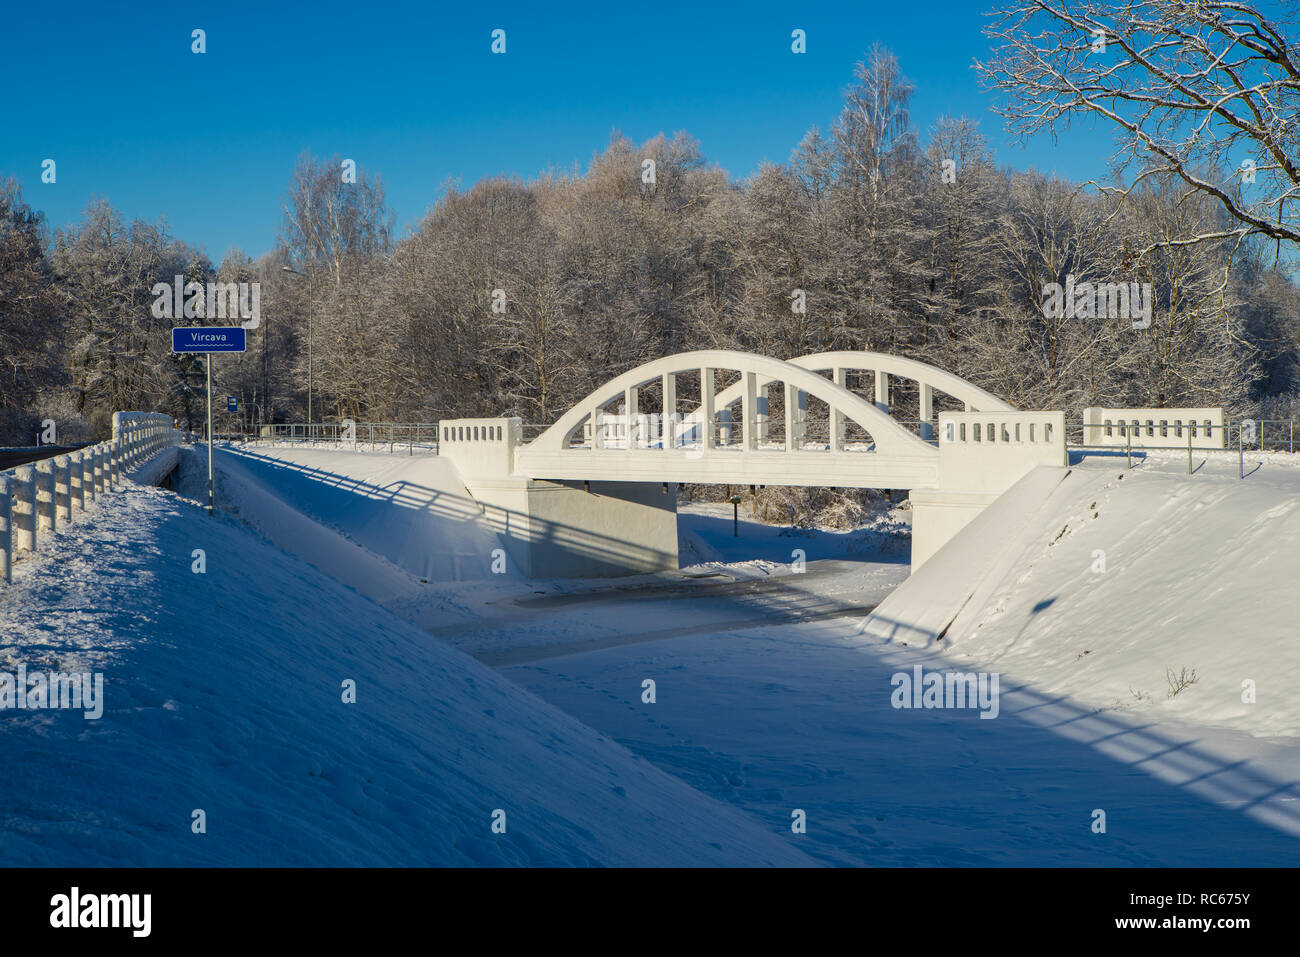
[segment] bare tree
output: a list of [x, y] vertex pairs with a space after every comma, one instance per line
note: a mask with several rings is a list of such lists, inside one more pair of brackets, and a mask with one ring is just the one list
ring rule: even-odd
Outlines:
[[835, 347], [904, 350], [912, 341], [909, 319], [921, 311], [920, 300], [927, 295], [931, 277], [924, 262], [924, 229], [917, 213], [922, 161], [908, 110], [912, 86], [903, 75], [896, 57], [878, 44], [854, 69], [855, 82], [845, 94], [845, 105], [833, 129], [829, 159], [831, 216], [838, 234], [832, 250], [831, 289], [845, 310], [845, 334]]
[[297, 313], [308, 322], [309, 350], [299, 353], [301, 378], [315, 388], [317, 367], [320, 371], [321, 408], [331, 407], [341, 417], [362, 415], [382, 389], [370, 359], [376, 350], [371, 345], [372, 338], [381, 350], [391, 342], [373, 327], [371, 308], [377, 286], [366, 283], [392, 245], [393, 215], [386, 205], [383, 186], [378, 176], [366, 170], [348, 170], [338, 156], [323, 162], [304, 152], [294, 168], [284, 205], [281, 245], [304, 274], [307, 288], [301, 293], [307, 307]]
[[113, 410], [134, 409], [165, 411], [186, 417], [202, 388], [195, 357], [171, 355], [169, 330], [176, 319], [153, 316], [153, 285], [160, 282], [170, 285], [177, 274], [200, 283], [208, 281], [213, 268], [205, 255], [168, 235], [162, 226], [137, 221], [127, 224], [106, 200], [89, 204], [82, 223], [56, 233], [51, 256], [61, 307], [67, 314], [74, 410], [104, 430]]
[[[279, 247], [255, 263], [234, 250], [219, 267], [157, 225], [127, 222], [101, 201], [46, 249], [38, 213], [22, 204], [13, 184], [0, 188], [0, 428], [29, 423], [38, 407], [105, 425], [112, 410], [143, 407], [201, 419], [201, 363], [168, 353], [167, 320], [151, 316], [151, 286], [183, 272], [189, 280], [261, 281], [261, 320], [246, 355], [220, 358], [218, 380], [263, 422], [304, 415], [310, 340], [314, 412], [358, 419], [427, 420], [449, 416], [517, 414], [545, 423], [600, 383], [651, 358], [697, 348], [735, 348], [779, 356], [837, 349], [877, 349], [920, 358], [960, 374], [1021, 407], [1078, 409], [1087, 403], [1221, 404], [1235, 410], [1300, 408], [1300, 288], [1267, 260], [1290, 235], [1294, 119], [1293, 48], [1244, 5], [1153, 0], [1105, 6], [1093, 0], [1010, 0], [993, 31], [1003, 42], [985, 74], [1007, 94], [1007, 120], [1025, 135], [1109, 110], [1120, 137], [1119, 178], [1102, 188], [996, 168], [975, 123], [944, 117], [922, 142], [907, 116], [910, 87], [895, 57], [877, 46], [856, 67], [838, 119], [825, 135], [812, 128], [785, 164], [764, 166], [744, 183], [733, 182], [684, 132], [636, 143], [616, 133], [586, 168], [446, 187], [412, 235], [396, 242], [379, 177], [304, 155], [291, 174]], [[1070, 318], [1044, 309], [1044, 287], [1064, 285], [1071, 276], [1110, 288], [1149, 283], [1153, 313], [1146, 329], [1098, 308]], [[898, 382], [890, 399], [904, 418], [918, 408], [916, 391]], [[1257, 182], [1247, 184], [1235, 151], [1249, 146]], [[864, 376], [849, 387], [869, 390], [875, 377]], [[813, 508], [816, 496], [780, 503]], [[1239, 168], [1235, 182], [1214, 170]]]
[[967, 118], [941, 117], [935, 126], [926, 149], [926, 168], [921, 181], [920, 216], [926, 232], [925, 263], [930, 276], [928, 294], [923, 300], [921, 343], [924, 349], [932, 342], [942, 343], [943, 333], [959, 335], [963, 319], [998, 297], [1002, 279], [996, 268], [1000, 216], [1008, 206], [1007, 180], [994, 167], [992, 155], [976, 124]]
[[1024, 136], [1044, 131], [1054, 134], [1077, 120], [1100, 117], [1116, 130], [1114, 165], [1128, 185], [1100, 187], [1124, 195], [1151, 176], [1176, 176], [1185, 192], [1211, 196], [1232, 218], [1220, 228], [1159, 238], [1163, 246], [1263, 236], [1280, 243], [1300, 240], [1300, 223], [1294, 201], [1300, 193], [1300, 151], [1296, 118], [1300, 108], [1300, 49], [1288, 32], [1296, 27], [1296, 3], [1284, 0], [1280, 17], [1266, 15], [1258, 3], [1218, 0], [1012, 0], [995, 13], [985, 32], [996, 44], [991, 60], [976, 65], [989, 86], [1004, 96], [1000, 111], [1011, 132]]
[[16, 179], [0, 182], [0, 442], [30, 442], [39, 409], [48, 409], [58, 389], [66, 383], [66, 372], [58, 362], [58, 346], [62, 330], [50, 263], [46, 255], [43, 216], [23, 201], [21, 189]]

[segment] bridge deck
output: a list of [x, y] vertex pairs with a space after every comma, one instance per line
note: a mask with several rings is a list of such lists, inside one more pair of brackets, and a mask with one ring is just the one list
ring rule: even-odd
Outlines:
[[884, 456], [870, 452], [816, 450], [752, 450], [723, 446], [707, 450], [685, 448], [667, 449], [596, 449], [576, 447], [561, 451], [550, 451], [523, 446], [516, 450], [515, 466], [518, 473], [534, 479], [645, 482], [687, 482], [709, 484], [883, 488], [909, 489], [933, 486], [937, 481], [938, 455]]

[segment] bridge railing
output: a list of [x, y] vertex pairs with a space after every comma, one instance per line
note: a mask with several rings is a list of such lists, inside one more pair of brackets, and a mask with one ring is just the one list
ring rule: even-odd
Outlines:
[[[637, 413], [630, 422], [626, 413], [598, 413], [601, 449], [627, 449], [630, 424], [634, 447], [641, 449], [661, 449], [669, 432], [660, 413]], [[832, 425], [825, 417], [802, 417], [794, 419], [797, 446], [802, 449], [830, 448]], [[713, 449], [739, 448], [745, 446], [742, 422], [724, 409], [715, 411], [713, 423]], [[699, 412], [677, 413], [672, 419], [675, 424], [671, 432], [673, 447], [696, 447], [702, 442], [702, 422]], [[761, 419], [756, 423], [758, 448], [776, 448], [784, 445], [784, 435]], [[841, 427], [840, 446], [844, 451], [873, 445], [871, 437], [851, 426]], [[592, 448], [592, 428], [585, 422], [581, 430], [573, 434], [571, 447]], [[930, 425], [932, 436], [934, 423], [913, 419], [893, 418], [897, 424], [924, 435], [923, 425]], [[546, 431], [548, 425], [524, 424], [523, 441], [529, 441]], [[932, 437], [923, 441], [932, 446], [937, 445], [937, 439]]]
[[1183, 447], [1189, 439], [1206, 448], [1225, 448], [1223, 408], [1112, 408], [1090, 407], [1083, 410], [1083, 420], [1086, 441], [1091, 444], [1116, 447], [1139, 444], [1151, 447]]
[[444, 419], [439, 425], [440, 454], [449, 458], [464, 478], [491, 478], [508, 476], [514, 472], [514, 453], [522, 439], [522, 421], [517, 417], [489, 418]]
[[[1076, 449], [1170, 448], [1186, 449], [1189, 433], [1193, 452], [1234, 449], [1240, 436], [1243, 450], [1296, 451], [1296, 420], [1229, 420], [1218, 410], [1159, 410], [1113, 409], [1099, 421], [1068, 421], [1065, 427], [1066, 445]], [[237, 441], [302, 444], [317, 443], [404, 454], [425, 451], [439, 452], [443, 430], [438, 422], [356, 422], [348, 439], [344, 423], [284, 423], [261, 427], [254, 433], [219, 433], [217, 438]], [[637, 449], [661, 449], [665, 431], [660, 413], [638, 413], [632, 430]], [[796, 420], [800, 449], [829, 449], [831, 422], [822, 415]], [[743, 425], [724, 410], [714, 412], [714, 448], [726, 451], [743, 448]], [[600, 412], [599, 419], [604, 449], [627, 449], [627, 417], [624, 413]], [[677, 447], [698, 447], [700, 435], [698, 412], [679, 413], [673, 433]], [[892, 416], [895, 422], [913, 432], [935, 436], [926, 444], [938, 445], [938, 422], [948, 411], [937, 411], [930, 421]], [[523, 423], [515, 442], [524, 446], [550, 428], [552, 423]], [[850, 432], [843, 434], [841, 449], [871, 449], [871, 437]], [[592, 448], [591, 427], [586, 423], [570, 437], [574, 448]], [[779, 446], [783, 437], [776, 434], [771, 442], [760, 437], [759, 449]], [[447, 422], [499, 421], [497, 420], [443, 420]]]
[[439, 451], [439, 423], [357, 422], [349, 424], [338, 422], [305, 423], [297, 422], [258, 426], [254, 432], [240, 434], [240, 440], [256, 442], [280, 442], [297, 444], [328, 443], [338, 447], [355, 446], [377, 451], [387, 446], [389, 451], [402, 451], [413, 454], [415, 450]]
[[113, 439], [0, 473], [0, 581], [11, 583], [13, 564], [19, 552], [33, 552], [42, 538], [56, 534], [59, 528], [80, 519], [84, 513], [120, 484], [125, 476], [149, 462], [156, 453], [179, 444], [181, 433], [174, 429], [170, 415], [119, 412], [113, 415]]
[[1057, 411], [991, 412], [946, 412], [939, 416], [940, 478], [949, 487], [978, 493], [1003, 491], [1036, 466], [1064, 466], [1069, 464], [1064, 413]]
[[[1070, 448], [1082, 450], [1103, 450], [1112, 454], [1125, 453], [1130, 468], [1135, 455], [1143, 456], [1156, 449], [1186, 453], [1187, 475], [1197, 472], [1194, 456], [1200, 453], [1237, 457], [1240, 478], [1247, 478], [1246, 454], [1284, 453], [1293, 454], [1297, 452], [1295, 420], [1225, 419], [1217, 426], [1214, 420], [1185, 425], [1177, 432], [1174, 425], [1155, 420], [1151, 422], [1139, 420], [1135, 423], [1132, 417], [1124, 423], [1088, 422], [1071, 425], [1071, 438], [1078, 436], [1079, 442], [1071, 441]], [[1114, 429], [1100, 441], [1094, 438], [1098, 429]], [[1155, 435], [1147, 434], [1154, 429]]]
[[1180, 427], [1177, 423], [1164, 417], [1133, 421], [1135, 415], [1125, 421], [1069, 423], [1070, 447], [1087, 449], [1142, 450], [1154, 448], [1187, 449], [1190, 438], [1192, 451], [1236, 451], [1239, 445], [1245, 450], [1295, 453], [1300, 447], [1296, 419], [1223, 419], [1216, 424], [1213, 419], [1207, 428], [1203, 419], [1195, 428], [1188, 426]]

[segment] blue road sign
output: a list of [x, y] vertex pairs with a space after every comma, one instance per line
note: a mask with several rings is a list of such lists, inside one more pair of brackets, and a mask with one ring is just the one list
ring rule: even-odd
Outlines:
[[238, 398], [235, 396], [227, 396], [227, 412], [238, 412]]
[[172, 353], [184, 353], [241, 352], [246, 351], [246, 331], [242, 326], [234, 327], [173, 327], [172, 332]]

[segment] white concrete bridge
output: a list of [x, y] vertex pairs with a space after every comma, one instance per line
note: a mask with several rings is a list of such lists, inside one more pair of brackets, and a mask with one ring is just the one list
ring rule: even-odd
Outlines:
[[[921, 362], [872, 352], [823, 352], [786, 361], [735, 351], [709, 350], [666, 356], [630, 370], [592, 392], [530, 443], [523, 443], [520, 419], [461, 419], [440, 423], [440, 453], [454, 460], [471, 494], [513, 534], [535, 520], [549, 530], [571, 526], [626, 534], [639, 555], [676, 556], [675, 505], [677, 483], [906, 489], [914, 495], [914, 567], [1021, 476], [1040, 465], [1063, 467], [1067, 460], [1063, 412], [1020, 412], [966, 380]], [[895, 381], [903, 380], [917, 417], [909, 423], [894, 414]], [[523, 561], [532, 574], [557, 565], [557, 555], [539, 553], [535, 544]], [[871, 399], [848, 389], [850, 374], [874, 376]], [[934, 413], [936, 392], [963, 410]], [[681, 379], [695, 385], [686, 395]]]
[[[966, 410], [1015, 412], [1013, 408], [959, 377], [916, 361], [866, 351], [823, 353], [785, 361], [733, 351], [700, 351], [660, 358], [615, 378], [585, 398], [534, 441], [517, 449], [514, 465], [517, 472], [538, 479], [699, 482], [725, 484], [906, 488], [932, 485], [937, 481], [938, 451], [933, 443], [933, 396], [936, 390], [962, 402]], [[911, 380], [916, 385], [920, 427], [917, 435], [890, 416], [891, 377]], [[873, 372], [875, 379], [874, 402], [846, 388], [848, 373]], [[689, 398], [680, 392], [678, 379], [686, 373], [699, 382], [698, 392]], [[780, 390], [782, 415], [775, 423], [770, 414], [773, 389]], [[821, 421], [810, 420], [810, 406], [820, 406]], [[719, 391], [722, 374], [734, 381]]]

